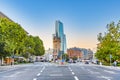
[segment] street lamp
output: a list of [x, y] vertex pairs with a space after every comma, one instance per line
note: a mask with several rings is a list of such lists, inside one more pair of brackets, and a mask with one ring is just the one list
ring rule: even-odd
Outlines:
[[110, 53], [110, 67], [111, 65], [112, 55]]

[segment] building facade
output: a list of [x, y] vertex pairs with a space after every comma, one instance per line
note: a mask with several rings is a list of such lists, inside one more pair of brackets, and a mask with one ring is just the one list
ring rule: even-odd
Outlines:
[[57, 59], [60, 54], [60, 50], [61, 44], [60, 38], [57, 38], [55, 35], [53, 38], [53, 60]]
[[89, 49], [81, 48], [83, 56], [82, 59], [85, 60], [89, 60], [93, 59], [93, 51]]
[[50, 49], [46, 50], [44, 55], [45, 59], [45, 60], [50, 61], [52, 61], [53, 57], [53, 49], [48, 48]]
[[66, 46], [67, 48], [66, 43], [66, 35], [64, 34], [63, 23], [58, 20], [55, 22], [55, 34], [53, 36], [53, 46], [54, 52], [53, 50], [54, 54], [54, 57], [60, 58], [62, 54], [66, 53], [67, 51], [67, 50]]
[[82, 60], [92, 60], [93, 58], [93, 51], [89, 49], [82, 48], [78, 48], [74, 47], [75, 48], [71, 48], [67, 49], [67, 53], [70, 59], [71, 58], [75, 57]]
[[79, 48], [73, 47], [75, 48], [71, 48], [67, 49], [67, 53], [69, 58], [75, 58], [76, 56], [77, 59], [81, 59], [82, 57], [82, 52]]

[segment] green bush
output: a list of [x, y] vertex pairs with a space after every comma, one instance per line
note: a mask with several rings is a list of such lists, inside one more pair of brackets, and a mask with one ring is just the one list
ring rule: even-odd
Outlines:
[[118, 61], [117, 66], [120, 66], [120, 62], [119, 63]]
[[18, 62], [14, 62], [15, 65], [19, 63]]

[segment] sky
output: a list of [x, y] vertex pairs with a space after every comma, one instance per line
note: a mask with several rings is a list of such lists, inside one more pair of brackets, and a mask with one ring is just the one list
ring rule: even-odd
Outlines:
[[15, 22], [20, 24], [28, 33], [34, 36], [39, 36], [42, 40], [44, 44], [46, 50], [53, 47], [53, 43], [52, 34], [56, 33], [55, 32], [55, 22], [56, 20], [60, 20], [63, 23], [64, 27], [64, 33], [66, 34], [67, 44], [67, 48], [76, 47], [82, 48], [93, 49], [94, 50], [97, 46], [98, 43], [97, 38], [98, 33], [104, 33], [106, 30], [106, 25], [113, 21], [117, 23], [120, 19], [120, 0], [0, 0], [0, 11], [2, 12]]

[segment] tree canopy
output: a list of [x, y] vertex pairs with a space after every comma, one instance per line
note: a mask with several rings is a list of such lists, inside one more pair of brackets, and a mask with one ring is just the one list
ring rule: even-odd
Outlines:
[[0, 56], [8, 56], [17, 55], [21, 55], [25, 54], [24, 55], [28, 53], [32, 55], [43, 55], [45, 50], [44, 51], [44, 46], [42, 41], [38, 36], [36, 37], [28, 34], [19, 24], [9, 20], [10, 19], [4, 18], [0, 18]]
[[104, 34], [100, 33], [98, 35], [98, 39], [99, 43], [97, 49], [96, 56], [95, 54], [96, 58], [97, 58], [102, 61], [108, 63], [110, 62], [110, 56], [112, 59], [112, 61], [119, 60], [120, 60], [120, 21], [116, 24], [113, 22], [109, 24], [107, 24], [107, 30]]

